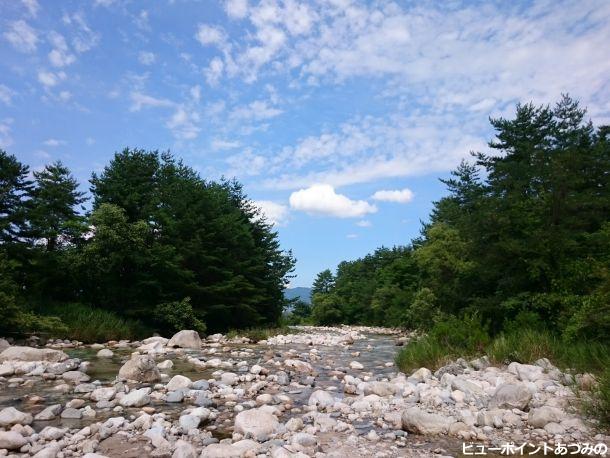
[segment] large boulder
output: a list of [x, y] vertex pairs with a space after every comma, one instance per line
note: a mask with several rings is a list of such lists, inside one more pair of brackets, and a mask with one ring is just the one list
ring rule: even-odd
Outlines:
[[508, 365], [507, 371], [517, 376], [521, 380], [525, 382], [529, 381], [534, 382], [544, 377], [543, 372], [543, 368], [539, 366], [534, 365], [522, 364], [515, 362]]
[[126, 407], [140, 407], [146, 405], [150, 403], [150, 396], [149, 396], [151, 389], [149, 388], [143, 388], [131, 391], [127, 394], [121, 398], [119, 402], [121, 406]]
[[234, 421], [234, 431], [242, 434], [246, 439], [250, 437], [258, 441], [264, 441], [268, 440], [270, 436], [274, 434], [278, 431], [279, 425], [278, 419], [272, 414], [262, 409], [252, 409], [238, 413]]
[[40, 421], [49, 421], [55, 419], [60, 413], [63, 407], [59, 404], [55, 404], [47, 407], [36, 415], [33, 419]]
[[546, 406], [541, 406], [543, 407], [533, 409], [529, 411], [528, 418], [528, 424], [536, 428], [544, 428], [547, 424], [552, 422], [559, 423], [566, 418], [566, 413], [560, 409], [556, 407]]
[[16, 424], [24, 425], [28, 425], [32, 423], [33, 419], [31, 414], [22, 412], [18, 410], [13, 407], [8, 407], [0, 410], [0, 427], [5, 427], [9, 428]]
[[198, 455], [194, 447], [189, 443], [183, 440], [178, 440], [175, 445], [174, 451], [171, 458], [197, 458]]
[[6, 339], [0, 338], [0, 352], [4, 351], [4, 350], [10, 346], [10, 345]]
[[402, 413], [401, 419], [402, 421], [402, 428], [409, 432], [427, 435], [446, 434], [448, 431], [451, 424], [456, 421], [451, 417], [426, 412], [417, 407], [411, 407]]
[[376, 381], [367, 383], [364, 387], [364, 395], [374, 394], [382, 397], [389, 396], [393, 396], [396, 392], [400, 391], [400, 388], [393, 384], [388, 382]]
[[13, 431], [0, 431], [0, 449], [16, 450], [19, 449], [28, 442], [22, 435], [17, 432]]
[[510, 409], [526, 410], [532, 397], [532, 395], [525, 385], [519, 384], [503, 384], [497, 388], [491, 399], [489, 404], [491, 408]]
[[132, 380], [140, 382], [149, 383], [155, 382], [161, 380], [161, 376], [153, 358], [147, 355], [140, 355], [134, 353], [130, 359], [120, 368], [118, 376], [122, 379]]
[[36, 361], [59, 362], [68, 359], [68, 355], [60, 350], [46, 349], [47, 348], [42, 349], [24, 346], [12, 346], [3, 350], [0, 354], [0, 362], [16, 360], [17, 361]]
[[200, 349], [202, 344], [201, 339], [199, 335], [196, 331], [192, 330], [182, 330], [177, 333], [168, 341], [166, 345], [171, 348], [175, 347], [195, 349]]

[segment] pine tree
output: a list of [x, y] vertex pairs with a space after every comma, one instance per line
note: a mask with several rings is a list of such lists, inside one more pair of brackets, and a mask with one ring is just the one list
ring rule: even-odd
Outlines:
[[15, 156], [9, 154], [0, 149], [0, 244], [12, 243], [21, 240], [25, 236], [27, 209], [27, 196], [31, 189], [32, 182], [27, 178], [29, 173], [29, 167], [20, 163]]

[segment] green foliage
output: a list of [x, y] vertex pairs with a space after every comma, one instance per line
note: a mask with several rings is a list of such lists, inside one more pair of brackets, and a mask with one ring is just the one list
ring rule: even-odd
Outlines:
[[597, 382], [597, 386], [593, 389], [592, 396], [585, 402], [584, 406], [590, 415], [599, 421], [599, 425], [602, 430], [610, 428], [610, 367], [606, 367], [604, 371], [599, 375]]
[[427, 330], [433, 327], [436, 322], [440, 321], [442, 315], [436, 303], [436, 297], [430, 288], [424, 287], [417, 291], [413, 297], [412, 303], [406, 312], [406, 324], [413, 329], [420, 329]]
[[297, 299], [293, 301], [291, 312], [285, 317], [289, 324], [294, 325], [305, 324], [309, 322], [312, 314], [312, 305], [302, 300]]
[[190, 297], [183, 300], [160, 304], [156, 306], [154, 311], [155, 319], [158, 324], [161, 331], [168, 335], [172, 335], [177, 332], [184, 329], [191, 329], [196, 331], [200, 334], [204, 334], [206, 330], [205, 323], [196, 315], [190, 302]]
[[328, 268], [318, 274], [316, 278], [313, 283], [311, 293], [311, 299], [314, 295], [322, 293], [325, 294], [330, 292], [333, 288], [335, 283], [335, 279], [332, 273]]
[[0, 149], [0, 244], [14, 243], [25, 235], [27, 203], [25, 198], [31, 191], [32, 182], [27, 178], [29, 173], [29, 167], [20, 163], [14, 155], [10, 155], [4, 151]]
[[279, 326], [281, 327], [261, 328], [261, 327], [236, 330], [230, 330], [227, 334], [228, 339], [239, 337], [246, 337], [255, 343], [269, 338], [280, 334], [284, 335], [289, 334], [293, 332], [289, 327], [285, 326]]
[[312, 301], [312, 318], [315, 323], [321, 325], [327, 325], [340, 324], [342, 316], [337, 296], [331, 293], [330, 294], [318, 293], [313, 296]]
[[54, 337], [74, 339], [89, 343], [126, 339], [135, 340], [150, 336], [153, 331], [139, 321], [124, 318], [113, 312], [77, 303], [57, 303], [53, 304], [44, 304], [45, 313], [57, 315], [66, 327], [51, 330], [50, 335]]

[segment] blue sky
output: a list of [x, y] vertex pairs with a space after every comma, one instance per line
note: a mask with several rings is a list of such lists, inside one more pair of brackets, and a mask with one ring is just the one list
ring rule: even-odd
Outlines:
[[92, 171], [100, 170], [116, 151], [128, 146], [172, 151], [208, 178], [235, 176], [275, 223], [284, 247], [293, 249], [298, 261], [295, 286], [309, 286], [316, 273], [345, 259], [360, 257], [382, 245], [404, 244], [419, 233], [420, 225], [444, 190], [436, 178], [445, 176], [472, 150], [483, 150], [490, 135], [488, 116], [511, 116], [516, 102], [553, 103], [564, 91], [581, 100], [595, 123], [610, 123], [610, 4], [607, 0], [511, 2], [385, 2], [268, 0], [160, 0], [153, 2], [127, 0], [58, 1], [0, 0], [0, 145], [36, 170], [58, 158], [68, 165], [84, 186]]

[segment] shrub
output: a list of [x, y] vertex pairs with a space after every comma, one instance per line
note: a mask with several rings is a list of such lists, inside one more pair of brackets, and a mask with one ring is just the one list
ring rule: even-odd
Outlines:
[[598, 383], [594, 390], [593, 390], [591, 398], [585, 402], [585, 409], [589, 414], [597, 419], [601, 428], [610, 428], [610, 366], [605, 369], [598, 378]]
[[54, 337], [80, 340], [88, 343], [126, 339], [137, 339], [151, 335], [152, 331], [138, 321], [123, 318], [112, 312], [77, 303], [70, 303], [66, 304], [54, 304], [45, 306], [45, 313], [56, 315], [65, 324], [64, 328], [51, 330], [50, 335]]
[[160, 304], [155, 307], [154, 315], [155, 321], [159, 324], [161, 332], [168, 335], [173, 334], [184, 329], [191, 329], [203, 334], [206, 332], [206, 325], [198, 316], [194, 311], [188, 297], [180, 301], [169, 302]]
[[415, 294], [412, 302], [406, 313], [406, 324], [414, 329], [429, 329], [433, 327], [434, 323], [441, 320], [440, 311], [436, 303], [436, 297], [431, 289], [425, 287], [418, 290]]
[[281, 327], [265, 328], [253, 328], [237, 330], [232, 330], [227, 333], [227, 338], [245, 337], [249, 338], [253, 342], [258, 342], [280, 334], [288, 334], [293, 332], [289, 327], [285, 326], [279, 326]]

